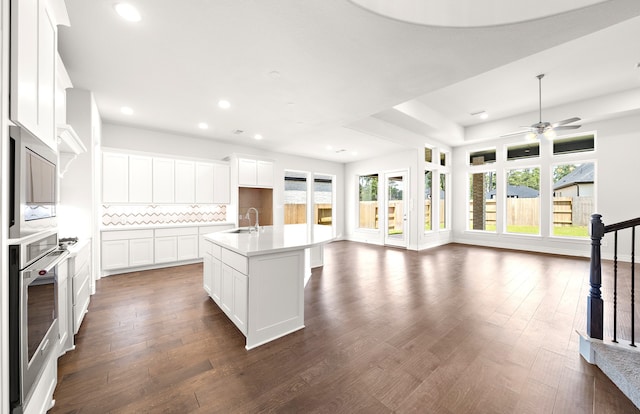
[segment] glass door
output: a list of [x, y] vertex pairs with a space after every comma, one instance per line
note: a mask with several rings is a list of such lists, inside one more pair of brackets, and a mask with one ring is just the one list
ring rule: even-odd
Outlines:
[[400, 247], [407, 247], [408, 237], [408, 213], [405, 199], [408, 187], [407, 171], [400, 171], [385, 174], [385, 216], [385, 244]]

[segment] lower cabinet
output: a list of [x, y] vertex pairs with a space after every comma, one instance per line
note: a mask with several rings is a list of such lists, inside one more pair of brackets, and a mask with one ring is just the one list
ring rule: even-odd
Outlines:
[[69, 269], [69, 260], [65, 260], [58, 265], [57, 270], [57, 288], [58, 290], [57, 295], [58, 329], [59, 327], [58, 340], [58, 355], [64, 354], [67, 351], [72, 348], [71, 329], [70, 303], [69, 290], [70, 281], [68, 269]]
[[[204, 268], [203, 285], [205, 290], [216, 303], [234, 323], [243, 334], [247, 335], [248, 293], [248, 275], [231, 266], [234, 265], [246, 273], [247, 267], [242, 265], [243, 259], [239, 259], [237, 254], [228, 250], [219, 247], [210, 242], [205, 241], [206, 245], [204, 263]], [[229, 262], [233, 265], [225, 263], [221, 260], [223, 256], [226, 258], [233, 257]]]
[[149, 265], [154, 263], [154, 245], [153, 230], [117, 230], [117, 231], [102, 232], [102, 248], [101, 252], [102, 266], [103, 270], [119, 269], [129, 267]]

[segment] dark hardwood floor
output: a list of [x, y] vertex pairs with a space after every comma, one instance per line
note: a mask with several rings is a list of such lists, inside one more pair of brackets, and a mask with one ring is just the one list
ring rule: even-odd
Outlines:
[[202, 289], [202, 265], [193, 265], [101, 278], [80, 332], [76, 337], [77, 348], [61, 357], [53, 413], [128, 413], [151, 412], [176, 413], [393, 413], [634, 413], [639, 412], [600, 370], [584, 362], [579, 355], [577, 329], [584, 330], [589, 261], [582, 259], [533, 254], [453, 244], [421, 252], [407, 251], [349, 242], [335, 242], [325, 248], [325, 267], [315, 270], [305, 293], [305, 329], [248, 352], [244, 348], [244, 337]]

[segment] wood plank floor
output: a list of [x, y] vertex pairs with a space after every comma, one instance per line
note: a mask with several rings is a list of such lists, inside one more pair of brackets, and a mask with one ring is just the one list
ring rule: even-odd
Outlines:
[[76, 338], [77, 348], [61, 357], [53, 413], [253, 413], [264, 412], [301, 413], [635, 413], [639, 412], [600, 370], [584, 362], [579, 355], [577, 329], [584, 329], [589, 262], [585, 259], [549, 256], [453, 244], [421, 252], [406, 251], [350, 242], [334, 242], [325, 248], [325, 267], [316, 270], [305, 292], [305, 329], [251, 351], [244, 350], [244, 337], [205, 293], [201, 281], [202, 265], [193, 265], [107, 277], [99, 281], [83, 326]]

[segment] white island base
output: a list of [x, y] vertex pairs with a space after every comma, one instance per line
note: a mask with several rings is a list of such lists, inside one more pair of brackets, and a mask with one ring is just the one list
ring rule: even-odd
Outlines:
[[313, 246], [322, 249], [321, 244], [331, 240], [331, 236], [326, 229], [320, 228], [310, 237], [303, 226], [287, 226], [276, 229], [271, 227], [263, 228], [257, 233], [247, 233], [221, 232], [204, 236], [207, 246], [205, 251], [203, 280], [204, 288], [214, 301], [246, 337], [246, 350], [251, 349], [298, 330], [304, 328], [304, 293], [305, 275], [310, 271], [309, 256], [306, 251]]

